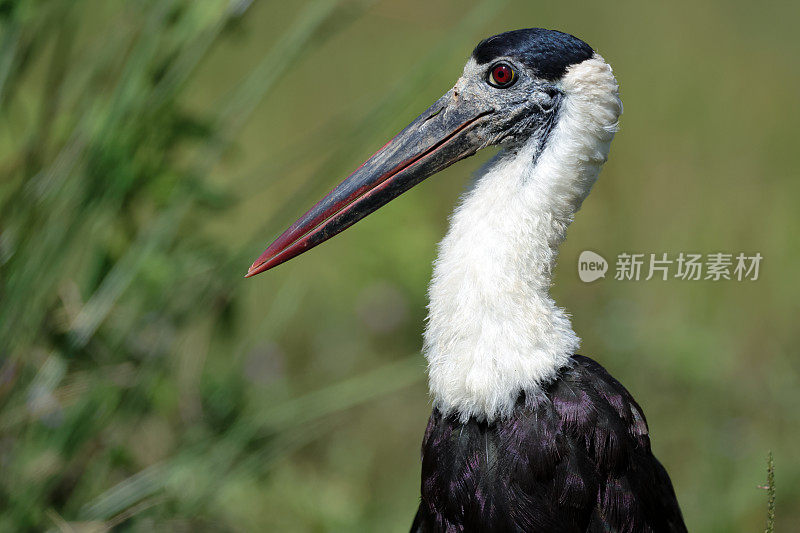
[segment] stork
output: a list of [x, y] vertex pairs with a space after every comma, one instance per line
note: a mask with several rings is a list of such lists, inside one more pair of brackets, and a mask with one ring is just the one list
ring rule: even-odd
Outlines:
[[411, 531], [638, 532], [686, 531], [670, 478], [652, 452], [645, 415], [627, 390], [594, 360], [575, 354], [579, 344], [566, 311], [556, 305], [549, 292], [559, 246], [574, 215], [591, 189], [608, 155], [622, 109], [617, 82], [609, 65], [588, 44], [566, 33], [536, 28], [506, 32], [479, 42], [454, 86], [283, 233], [251, 266], [248, 277], [272, 268], [329, 239], [436, 172], [493, 144], [502, 148], [480, 172], [456, 208], [434, 264], [423, 350], [427, 359], [433, 408], [423, 440], [421, 500]]

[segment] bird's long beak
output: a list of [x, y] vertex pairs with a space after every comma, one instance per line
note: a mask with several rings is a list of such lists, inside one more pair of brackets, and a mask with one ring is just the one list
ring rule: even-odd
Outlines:
[[479, 109], [463, 100], [459, 102], [452, 91], [440, 99], [377, 152], [276, 239], [251, 266], [246, 277], [250, 277], [274, 267], [308, 250], [341, 232], [433, 174], [460, 160], [473, 154], [486, 144], [476, 127], [493, 109]]

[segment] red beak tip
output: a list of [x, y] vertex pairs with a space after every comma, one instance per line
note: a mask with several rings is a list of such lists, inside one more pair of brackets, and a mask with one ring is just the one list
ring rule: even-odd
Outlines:
[[250, 278], [263, 271], [264, 269], [258, 268], [261, 267], [264, 263], [264, 261], [256, 261], [248, 270], [247, 274], [243, 277], [248, 278]]

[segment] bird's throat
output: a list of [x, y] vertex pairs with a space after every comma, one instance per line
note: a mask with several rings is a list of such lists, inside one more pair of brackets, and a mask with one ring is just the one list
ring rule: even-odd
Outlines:
[[575, 351], [580, 343], [565, 312], [555, 304], [549, 293], [552, 271], [571, 216], [561, 217], [554, 213], [552, 201], [536, 190], [536, 184], [525, 181], [524, 162], [516, 160], [530, 155], [524, 149], [517, 154], [500, 154], [462, 201], [452, 217], [450, 230], [441, 243], [429, 292], [429, 314], [425, 337], [425, 352], [429, 362], [430, 385], [437, 407], [444, 411], [457, 411], [465, 417], [494, 418], [510, 409], [521, 391], [531, 389], [553, 377]]
[[452, 215], [450, 228], [440, 246], [429, 291], [430, 303], [424, 350], [429, 363], [429, 384], [436, 408], [447, 414], [455, 412], [464, 420], [473, 417], [490, 420], [510, 414], [522, 391], [533, 395], [567, 363], [580, 344], [565, 311], [556, 305], [549, 292], [558, 251], [570, 222], [591, 188], [606, 157], [620, 110], [615, 81], [609, 88], [608, 104], [566, 98], [556, 125], [545, 142], [534, 135], [524, 145], [500, 152], [483, 170]]

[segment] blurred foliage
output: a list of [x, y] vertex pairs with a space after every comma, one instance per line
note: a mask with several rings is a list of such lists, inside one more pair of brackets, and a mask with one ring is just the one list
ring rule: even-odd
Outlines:
[[[692, 531], [751, 531], [763, 526], [762, 457], [771, 448], [781, 467], [776, 526], [800, 522], [800, 464], [794, 461], [800, 391], [798, 358], [797, 209], [795, 92], [800, 79], [793, 25], [798, 7], [715, 2], [647, 7], [631, 2], [616, 7], [487, 0], [400, 3], [374, 0], [311, 0], [295, 3], [237, 0], [51, 0], [1, 1], [0, 8], [0, 531], [407, 530], [418, 499], [418, 448], [428, 413], [419, 340], [430, 264], [449, 212], [475, 162], [457, 164], [329, 244], [253, 281], [241, 277], [267, 240], [451, 85], [476, 40], [511, 27], [542, 26], [569, 30], [597, 47], [616, 69], [626, 107], [622, 129], [601, 180], [569, 234], [555, 288], [559, 302], [572, 311], [585, 347], [631, 390], [648, 414], [656, 452], [670, 471]], [[760, 251], [765, 257], [761, 280], [750, 284], [698, 282], [579, 283], [572, 268], [581, 249], [595, 249], [608, 257], [622, 251]]]

